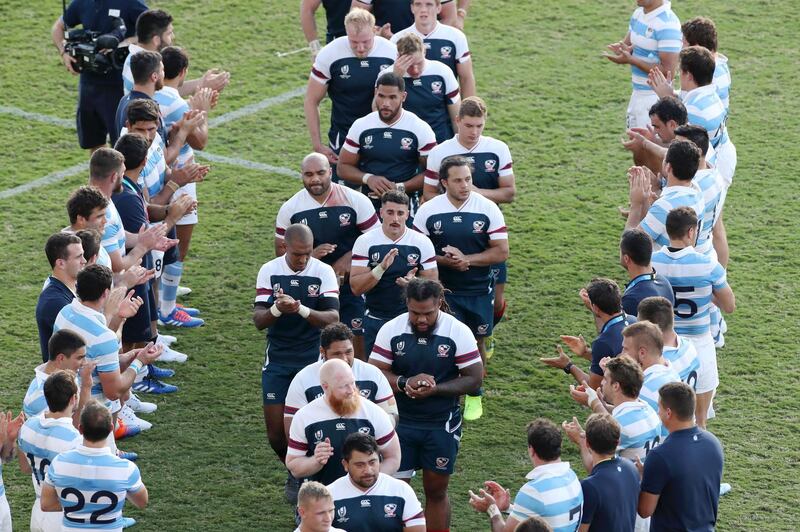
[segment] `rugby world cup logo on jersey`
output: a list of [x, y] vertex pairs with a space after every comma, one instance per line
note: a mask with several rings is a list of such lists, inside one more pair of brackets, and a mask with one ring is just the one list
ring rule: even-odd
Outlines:
[[303, 224], [304, 225], [308, 225], [308, 223], [307, 218], [302, 218], [304, 219], [301, 219], [299, 223]]
[[439, 344], [437, 348], [437, 356], [440, 357], [444, 358], [448, 357], [450, 349], [450, 346], [446, 344]]
[[447, 59], [451, 57], [452, 51], [452, 47], [450, 46], [444, 46], [440, 48], [440, 55], [442, 59]]
[[483, 221], [478, 220], [473, 222], [473, 232], [475, 233], [479, 233], [483, 232], [485, 226], [485, 222]]
[[314, 434], [315, 441], [313, 443], [318, 444], [322, 442], [324, 438], [324, 434], [322, 430], [317, 430]]
[[407, 256], [407, 265], [412, 267], [417, 266], [419, 259], [419, 254], [412, 253]]
[[496, 171], [495, 170], [497, 162], [497, 161], [493, 159], [489, 159], [484, 162], [485, 171], [490, 172]]
[[343, 523], [348, 521], [349, 519], [346, 515], [347, 511], [346, 507], [343, 506], [337, 510], [337, 522]]
[[380, 252], [373, 252], [371, 255], [372, 262], [376, 263], [376, 264], [380, 262], [381, 260]]
[[369, 135], [364, 138], [364, 144], [363, 148], [366, 149], [370, 149], [374, 146], [372, 146], [373, 136]]
[[443, 457], [437, 457], [435, 461], [436, 467], [439, 469], [446, 469], [447, 465], [449, 462], [449, 458]]
[[339, 215], [340, 226], [346, 226], [350, 225], [350, 221], [351, 217], [350, 213], [343, 213]]
[[398, 356], [402, 356], [406, 353], [404, 352], [405, 342], [401, 341], [397, 343], [395, 350], [395, 354]]
[[437, 235], [439, 235], [443, 234], [443, 231], [441, 230], [442, 224], [441, 220], [434, 222], [433, 226], [434, 230], [433, 233]]
[[349, 65], [344, 65], [341, 67], [340, 74], [340, 78], [343, 79], [347, 79], [350, 77], [349, 72]]
[[317, 297], [319, 294], [320, 285], [314, 284], [312, 284], [308, 286], [307, 290], [310, 297]]
[[275, 283], [273, 286], [273, 292], [276, 293], [280, 291], [281, 289], [281, 287], [279, 283]]
[[406, 150], [410, 150], [412, 146], [413, 142], [413, 138], [405, 137], [401, 139], [401, 149]]
[[397, 505], [392, 503], [384, 505], [385, 518], [394, 518], [396, 517], [396, 513]]
[[431, 89], [433, 94], [441, 94], [442, 90], [442, 82], [438, 81], [433, 81], [431, 84]]

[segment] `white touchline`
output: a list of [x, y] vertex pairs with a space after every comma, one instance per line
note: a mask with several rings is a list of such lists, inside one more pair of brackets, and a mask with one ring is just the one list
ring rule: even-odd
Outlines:
[[[209, 120], [209, 127], [215, 127], [289, 100], [298, 96], [305, 94], [305, 87], [298, 88], [224, 114]], [[0, 192], [0, 200], [12, 197], [36, 188], [58, 182], [88, 169], [88, 161], [62, 170], [54, 172], [30, 182]], [[299, 173], [290, 169], [244, 159], [213, 154], [203, 151], [195, 151], [200, 157], [210, 161], [292, 177], [299, 178]], [[70, 120], [39, 113], [31, 112], [11, 106], [0, 105], [0, 114], [6, 114], [61, 127], [67, 129], [75, 129], [75, 123]]]

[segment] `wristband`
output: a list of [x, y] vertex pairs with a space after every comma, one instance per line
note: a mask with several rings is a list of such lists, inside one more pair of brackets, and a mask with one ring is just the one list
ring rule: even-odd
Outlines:
[[369, 178], [373, 176], [375, 174], [368, 173], [364, 173], [361, 179], [362, 180], [362, 184], [367, 185], [368, 183]]
[[134, 369], [135, 373], [138, 373], [144, 366], [144, 364], [139, 360], [138, 359], [134, 359], [129, 365], [129, 369]]
[[490, 519], [501, 516], [501, 512], [496, 504], [492, 504], [487, 508], [486, 512]]
[[274, 304], [274, 305], [270, 307], [270, 313], [277, 318], [278, 316], [279, 318], [282, 314], [282, 312], [278, 309], [276, 304]]
[[175, 181], [171, 180], [170, 180], [166, 182], [166, 186], [171, 189], [173, 193], [177, 191], [180, 187]]
[[306, 319], [310, 316], [311, 309], [306, 306], [301, 304], [298, 310], [298, 314], [303, 318]]
[[462, 8], [458, 8], [460, 9], [457, 9], [457, 15], [459, 15], [463, 18], [465, 18], [467, 17], [467, 13], [466, 9]]
[[563, 369], [564, 372], [568, 375], [572, 374], [571, 373], [571, 370], [574, 365], [572, 362], [569, 362]]
[[315, 38], [315, 40], [309, 42], [308, 44], [310, 49], [312, 53], [317, 53], [322, 47], [319, 40]]
[[396, 387], [401, 391], [405, 393], [405, 389], [407, 382], [407, 377], [403, 376], [398, 376], [397, 380], [396, 381]]
[[385, 271], [381, 264], [378, 264], [375, 268], [371, 270], [371, 274], [376, 280], [380, 280], [385, 272]]

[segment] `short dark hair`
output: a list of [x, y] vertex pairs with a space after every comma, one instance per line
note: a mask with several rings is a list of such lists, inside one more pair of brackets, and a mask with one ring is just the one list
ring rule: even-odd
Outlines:
[[713, 55], [711, 51], [704, 47], [695, 45], [682, 49], [679, 55], [681, 71], [690, 73], [699, 87], [706, 86], [712, 83], [714, 71], [716, 67], [716, 63]]
[[610, 315], [616, 314], [621, 311], [621, 295], [619, 287], [613, 280], [606, 278], [595, 278], [590, 281], [586, 288], [590, 302], [596, 306], [603, 312]]
[[76, 376], [74, 372], [69, 370], [59, 370], [50, 375], [44, 383], [43, 392], [48, 408], [50, 412], [60, 412], [66, 409], [70, 401], [78, 392], [78, 388], [76, 382]]
[[643, 230], [639, 228], [625, 230], [620, 241], [620, 250], [623, 255], [627, 255], [635, 265], [645, 267], [650, 265], [651, 261], [653, 246], [652, 238]]
[[672, 96], [668, 96], [660, 99], [649, 108], [648, 116], [656, 116], [665, 124], [671, 120], [676, 122], [679, 126], [688, 123], [688, 114], [685, 106], [679, 98]]
[[45, 247], [45, 253], [49, 262], [51, 269], [55, 267], [56, 261], [60, 259], [63, 260], [69, 259], [68, 246], [72, 244], [80, 244], [81, 242], [80, 238], [73, 234], [60, 232], [50, 236], [47, 241]]
[[93, 186], [81, 186], [72, 193], [69, 198], [66, 205], [69, 219], [71, 224], [76, 224], [78, 216], [88, 219], [96, 208], [106, 208], [109, 200], [105, 197], [99, 189]]
[[691, 181], [695, 175], [699, 166], [699, 162], [701, 155], [700, 149], [693, 142], [686, 140], [673, 140], [668, 148], [665, 158], [665, 162], [671, 165], [673, 174], [675, 178], [681, 181]]
[[160, 110], [157, 103], [153, 100], [147, 99], [137, 99], [129, 103], [126, 112], [126, 117], [128, 122], [131, 126], [136, 123], [142, 121], [160, 123]]
[[349, 327], [340, 322], [334, 322], [323, 328], [320, 334], [320, 344], [322, 348], [326, 350], [333, 343], [339, 341], [352, 341], [353, 337], [353, 334]]
[[405, 92], [405, 82], [402, 76], [395, 75], [389, 68], [389, 70], [380, 75], [376, 83], [376, 89], [380, 86], [385, 86], [394, 87], [398, 88], [400, 92]]
[[674, 239], [682, 238], [687, 235], [689, 229], [698, 227], [698, 217], [694, 210], [690, 207], [686, 206], [682, 206], [671, 210], [667, 216], [665, 225], [668, 237]]
[[[140, 135], [128, 133], [120, 137], [115, 145], [115, 149], [119, 151], [124, 157], [124, 163], [127, 170], [131, 170], [137, 168], [143, 164], [146, 160], [149, 148], [148, 141]], [[132, 124], [138, 120], [129, 121]]]
[[103, 293], [112, 286], [112, 273], [110, 269], [102, 265], [94, 264], [86, 267], [79, 272], [77, 276], [76, 290], [77, 294], [81, 301], [86, 301], [91, 302], [99, 300]]
[[132, 55], [130, 61], [130, 68], [134, 84], [141, 85], [148, 83], [150, 76], [158, 71], [162, 61], [160, 52], [142, 51]]
[[718, 44], [717, 30], [715, 24], [711, 19], [704, 17], [696, 17], [683, 23], [681, 27], [682, 34], [689, 46], [701, 46], [712, 52], [716, 52]]
[[641, 320], [646, 320], [656, 324], [661, 329], [662, 333], [667, 330], [671, 330], [674, 325], [674, 311], [672, 303], [666, 297], [656, 296], [651, 296], [640, 301], [637, 311], [637, 317]]
[[189, 64], [189, 57], [185, 50], [176, 46], [168, 46], [161, 50], [162, 59], [166, 79], [172, 79], [177, 78], [184, 69], [188, 68]]
[[609, 414], [599, 414], [595, 413], [588, 417], [585, 428], [586, 440], [588, 447], [595, 452], [602, 455], [610, 455], [614, 453], [620, 441], [621, 429], [619, 422]]
[[642, 387], [644, 376], [640, 364], [628, 355], [620, 355], [609, 360], [605, 367], [604, 374], [612, 381], [618, 383], [623, 394], [628, 397], [638, 397]]
[[694, 416], [695, 410], [695, 393], [691, 386], [679, 381], [664, 384], [659, 390], [660, 402], [675, 413], [677, 418], [682, 421], [688, 421]]
[[660, 357], [663, 350], [663, 335], [661, 329], [655, 324], [646, 320], [640, 320], [624, 328], [622, 334], [624, 338], [634, 338], [636, 342], [640, 345], [644, 344], [648, 348], [651, 353], [657, 353]]
[[48, 348], [49, 360], [55, 360], [59, 354], [63, 354], [65, 357], [69, 358], [77, 351], [86, 345], [84, 340], [81, 336], [74, 332], [66, 329], [60, 329], [52, 334], [48, 342]]
[[527, 440], [528, 444], [541, 459], [547, 461], [557, 460], [561, 454], [562, 435], [559, 429], [551, 420], [540, 418], [530, 422], [527, 426]]
[[101, 404], [96, 399], [90, 399], [83, 408], [80, 418], [81, 431], [83, 436], [87, 441], [95, 443], [105, 440], [108, 436], [113, 428], [112, 416], [108, 408]]
[[548, 523], [545, 519], [539, 516], [532, 516], [519, 523], [515, 529], [515, 532], [553, 532], [553, 528]]
[[379, 447], [377, 441], [372, 435], [362, 433], [357, 431], [348, 435], [345, 440], [342, 449], [342, 455], [345, 460], [349, 461], [354, 450], [368, 455], [375, 454], [379, 454]]
[[381, 204], [382, 206], [389, 202], [404, 205], [409, 208], [410, 204], [410, 200], [407, 194], [403, 192], [396, 190], [391, 190], [384, 193], [381, 197]]
[[103, 147], [96, 150], [92, 155], [90, 161], [90, 177], [94, 180], [106, 180], [124, 164], [124, 157], [113, 148]]
[[702, 126], [691, 124], [686, 124], [678, 127], [674, 130], [674, 134], [677, 136], [683, 137], [695, 144], [700, 150], [703, 157], [705, 157], [708, 151], [709, 145], [709, 138], [707, 130]]
[[444, 288], [440, 281], [433, 279], [429, 279], [418, 277], [414, 277], [406, 286], [404, 293], [406, 301], [410, 299], [416, 301], [425, 301], [432, 298], [439, 300], [443, 297], [444, 292]]
[[76, 232], [75, 234], [81, 239], [84, 257], [87, 261], [99, 253], [102, 236], [96, 229], [84, 229]]
[[472, 165], [466, 157], [459, 155], [453, 155], [444, 158], [441, 163], [439, 171], [439, 182], [448, 180], [450, 169], [456, 167], [465, 167], [469, 168], [471, 173], [473, 168]]
[[136, 32], [138, 43], [148, 43], [156, 36], [160, 36], [167, 30], [169, 25], [173, 22], [173, 17], [163, 10], [156, 9], [142, 12], [137, 19], [136, 24]]

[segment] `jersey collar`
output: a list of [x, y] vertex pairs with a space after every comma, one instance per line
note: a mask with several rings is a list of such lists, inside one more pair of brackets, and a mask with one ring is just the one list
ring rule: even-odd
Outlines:
[[111, 449], [106, 446], [100, 448], [88, 447], [82, 444], [77, 447], [77, 451], [81, 454], [85, 455], [94, 456], [112, 455]]
[[541, 465], [536, 467], [526, 475], [526, 479], [535, 481], [545, 475], [561, 475], [567, 472], [570, 468], [569, 462], [565, 462], [560, 462]]
[[483, 139], [483, 136], [481, 135], [475, 145], [471, 148], [467, 148], [464, 144], [460, 142], [460, 137], [457, 133], [456, 136], [456, 142], [468, 153], [470, 153], [477, 149], [477, 148], [481, 143]]
[[428, 38], [432, 35], [438, 30], [440, 26], [440, 22], [437, 20], [435, 23], [434, 28], [427, 34], [422, 33], [416, 26], [416, 24], [414, 25], [414, 29], [416, 33], [424, 38]]

